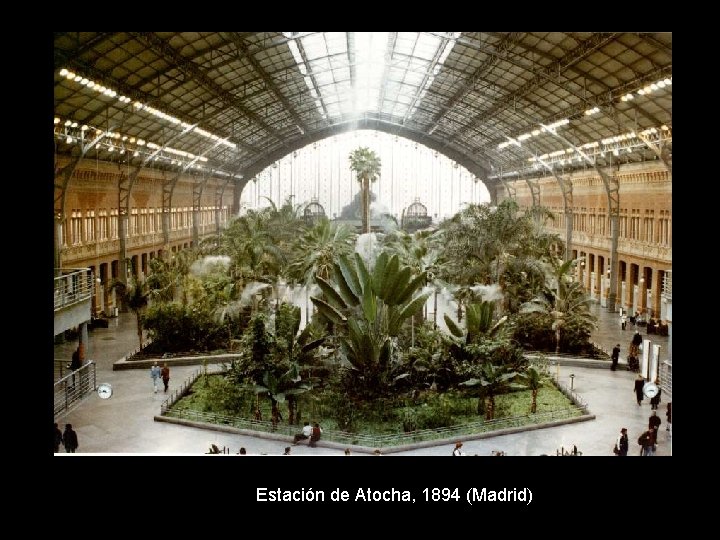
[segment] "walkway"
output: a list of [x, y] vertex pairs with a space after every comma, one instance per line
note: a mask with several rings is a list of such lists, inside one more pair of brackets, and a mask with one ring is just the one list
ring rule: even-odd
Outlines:
[[[87, 357], [97, 363], [97, 383], [108, 382], [113, 386], [114, 396], [104, 401], [94, 394], [77, 408], [58, 420], [61, 428], [71, 422], [78, 435], [81, 453], [118, 453], [178, 455], [204, 454], [212, 442], [220, 447], [227, 446], [234, 455], [242, 445], [251, 454], [281, 454], [290, 443], [254, 437], [222, 433], [153, 421], [166, 395], [161, 392], [153, 394], [149, 370], [112, 371], [112, 363], [138, 346], [134, 314], [121, 314], [119, 318], [113, 319], [107, 329], [100, 328], [90, 331]], [[651, 413], [648, 399], [638, 406], [633, 391], [634, 374], [627, 371], [559, 366], [559, 378], [569, 384], [569, 374], [575, 374], [573, 388], [584, 397], [596, 420], [474, 441], [466, 441], [463, 448], [467, 455], [491, 455], [493, 450], [500, 450], [511, 456], [553, 454], [562, 447], [569, 449], [575, 444], [584, 455], [612, 455], [611, 449], [621, 427], [628, 427], [631, 456], [640, 452], [635, 440], [646, 428]], [[617, 323], [617, 315], [598, 308], [599, 330], [593, 337], [598, 344], [610, 348], [619, 341], [625, 352], [633, 331], [630, 327], [623, 332]], [[665, 431], [664, 399], [658, 412], [662, 422], [657, 455], [672, 455], [672, 439]], [[342, 455], [342, 450], [299, 445], [292, 447], [292, 455]], [[391, 455], [451, 455], [453, 444], [443, 444], [439, 446], [397, 453]], [[171, 390], [183, 382], [198, 366], [178, 366], [172, 368], [170, 386]], [[76, 342], [55, 345], [55, 359], [70, 361]], [[668, 338], [650, 335], [655, 343]]]

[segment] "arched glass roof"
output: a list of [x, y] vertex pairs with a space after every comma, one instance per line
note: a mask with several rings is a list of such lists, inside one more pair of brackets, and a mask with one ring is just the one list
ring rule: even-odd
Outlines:
[[262, 32], [258, 33], [168, 32], [57, 32], [54, 41], [55, 89], [55, 136], [58, 154], [79, 155], [92, 145], [104, 160], [127, 156], [133, 163], [178, 170], [202, 169], [210, 174], [235, 178], [241, 184], [281, 156], [316, 140], [356, 128], [375, 129], [405, 136], [448, 155], [491, 186], [501, 174], [539, 174], [557, 166], [564, 170], [586, 166], [590, 159], [602, 167], [619, 161], [671, 160], [672, 100], [672, 33], [502, 32]]

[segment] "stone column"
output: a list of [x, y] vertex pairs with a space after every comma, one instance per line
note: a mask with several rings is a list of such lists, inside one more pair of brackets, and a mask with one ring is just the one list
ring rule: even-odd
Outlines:
[[660, 316], [661, 309], [660, 302], [662, 290], [662, 280], [664, 272], [660, 270], [653, 271], [652, 298], [652, 304], [651, 308], [653, 312], [653, 316], [657, 318]]

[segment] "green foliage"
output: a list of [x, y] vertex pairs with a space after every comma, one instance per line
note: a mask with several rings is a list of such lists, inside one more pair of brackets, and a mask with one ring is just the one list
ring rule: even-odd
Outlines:
[[395, 349], [392, 339], [398, 335], [403, 323], [424, 304], [429, 294], [417, 294], [425, 279], [413, 278], [410, 267], [400, 267], [397, 255], [390, 256], [382, 251], [373, 270], [366, 268], [361, 257], [356, 256], [351, 259], [340, 256], [336, 262], [332, 282], [320, 278], [318, 282], [325, 298], [311, 297], [322, 319], [333, 326], [344, 358], [348, 363], [355, 381], [348, 388], [355, 396], [361, 388], [375, 395], [381, 395], [391, 390], [391, 362]]
[[539, 312], [531, 312], [529, 313], [519, 313], [514, 316], [511, 325], [513, 333], [513, 340], [520, 344], [524, 348], [529, 350], [546, 351], [550, 352], [555, 350], [555, 336], [552, 328], [553, 318], [549, 313]]
[[149, 307], [143, 317], [144, 325], [154, 342], [153, 347], [164, 352], [205, 351], [223, 348], [227, 343], [227, 329], [213, 317], [212, 313], [192, 306], [185, 306], [175, 303], [161, 303]]
[[365, 178], [373, 182], [378, 178], [381, 168], [381, 161], [375, 152], [366, 147], [359, 147], [350, 153], [349, 157], [351, 170], [357, 173], [358, 179]]

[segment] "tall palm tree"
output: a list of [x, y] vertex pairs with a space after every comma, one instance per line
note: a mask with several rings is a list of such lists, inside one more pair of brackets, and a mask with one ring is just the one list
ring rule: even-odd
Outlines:
[[370, 183], [376, 181], [379, 176], [381, 168], [381, 160], [373, 151], [366, 147], [361, 147], [351, 152], [349, 157], [351, 170], [356, 172], [357, 176], [357, 180], [361, 183], [362, 195], [362, 229], [363, 233], [370, 233], [369, 207], [370, 205], [369, 196], [370, 191], [369, 187]]

